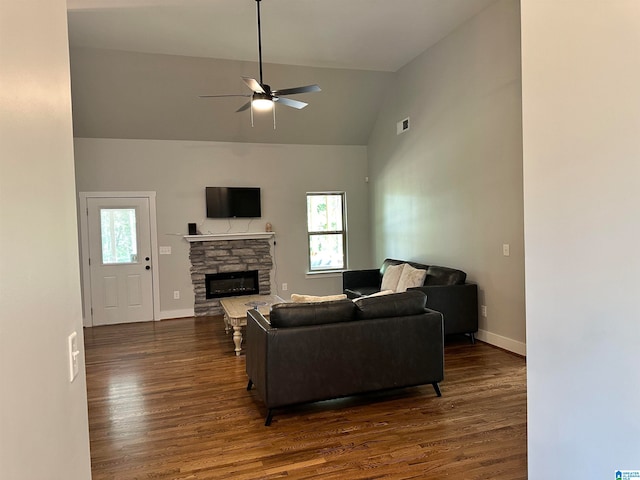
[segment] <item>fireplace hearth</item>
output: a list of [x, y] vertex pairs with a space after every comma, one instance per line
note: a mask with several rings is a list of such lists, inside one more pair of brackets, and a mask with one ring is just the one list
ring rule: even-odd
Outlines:
[[210, 299], [234, 296], [251, 295], [259, 294], [259, 274], [258, 270], [230, 272], [211, 274], [205, 274], [206, 299]]

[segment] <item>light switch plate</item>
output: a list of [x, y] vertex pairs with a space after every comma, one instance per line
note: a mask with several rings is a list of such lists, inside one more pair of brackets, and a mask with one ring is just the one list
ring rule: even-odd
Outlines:
[[75, 331], [69, 335], [68, 340], [69, 369], [69, 381], [72, 383], [78, 374], [79, 368], [78, 362], [80, 353], [78, 348], [77, 335]]
[[162, 255], [168, 255], [172, 253], [172, 249], [171, 246], [160, 246], [159, 249], [159, 254]]

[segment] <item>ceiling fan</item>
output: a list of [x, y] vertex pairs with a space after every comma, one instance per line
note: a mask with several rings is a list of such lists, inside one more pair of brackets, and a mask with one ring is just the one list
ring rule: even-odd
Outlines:
[[241, 112], [248, 109], [251, 109], [251, 122], [253, 127], [253, 110], [266, 111], [273, 110], [274, 128], [275, 130], [275, 111], [274, 104], [278, 103], [292, 108], [301, 109], [309, 105], [304, 102], [287, 98], [284, 96], [321, 91], [320, 87], [316, 84], [276, 90], [272, 90], [270, 86], [263, 81], [262, 51], [261, 30], [260, 3], [263, 0], [255, 0], [257, 7], [258, 42], [259, 64], [259, 73], [260, 81], [249, 77], [241, 77], [245, 84], [252, 90], [252, 94], [203, 95], [198, 96], [202, 98], [237, 97], [247, 97], [251, 99], [239, 108], [236, 112]]

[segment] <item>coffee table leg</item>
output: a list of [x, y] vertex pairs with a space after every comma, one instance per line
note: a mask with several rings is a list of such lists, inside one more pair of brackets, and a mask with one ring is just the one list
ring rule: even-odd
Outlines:
[[242, 337], [241, 328], [240, 326], [233, 326], [234, 333], [233, 334], [233, 340], [235, 344], [235, 351], [237, 356], [239, 356], [241, 352]]
[[223, 317], [225, 325], [225, 332], [228, 334], [230, 330], [229, 321], [229, 319], [226, 313], [225, 313]]

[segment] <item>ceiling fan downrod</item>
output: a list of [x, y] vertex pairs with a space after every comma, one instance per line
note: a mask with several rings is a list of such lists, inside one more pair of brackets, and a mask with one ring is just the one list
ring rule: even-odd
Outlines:
[[262, 53], [261, 30], [261, 23], [260, 8], [260, 4], [261, 0], [256, 0], [257, 8], [257, 15], [258, 37], [258, 41], [259, 61], [259, 65], [260, 85], [264, 85], [263, 81], [262, 60]]
[[250, 99], [235, 112], [240, 112], [250, 109], [252, 127], [253, 125], [253, 113], [254, 108], [258, 110], [272, 110], [275, 130], [275, 103], [300, 110], [308, 105], [306, 102], [287, 98], [287, 96], [321, 91], [320, 87], [316, 84], [276, 90], [272, 90], [270, 86], [264, 83], [263, 76], [262, 53], [261, 16], [261, 9], [260, 2], [263, 0], [256, 0], [258, 36], [259, 70], [259, 81], [250, 77], [241, 76], [244, 83], [252, 92], [252, 94], [233, 94], [211, 95], [199, 95], [200, 98], [231, 97], [247, 97]]

